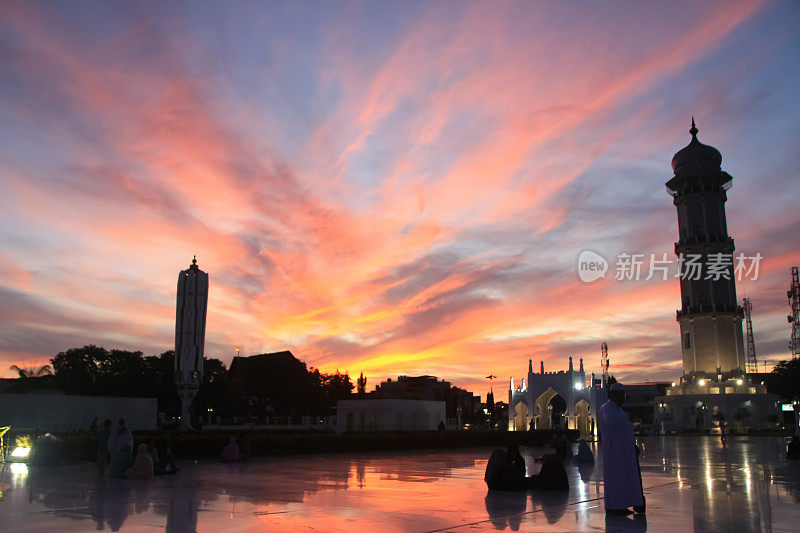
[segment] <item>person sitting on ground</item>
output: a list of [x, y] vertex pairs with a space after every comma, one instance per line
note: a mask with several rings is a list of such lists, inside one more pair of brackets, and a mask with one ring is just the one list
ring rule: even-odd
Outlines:
[[487, 464], [484, 480], [490, 490], [512, 491], [519, 490], [524, 490], [526, 487], [526, 478], [512, 475], [512, 468], [508, 461], [508, 456], [507, 451], [500, 449], [493, 451]]
[[569, 484], [566, 472], [562, 462], [556, 454], [547, 454], [542, 457], [542, 466], [539, 473], [526, 479], [528, 488], [534, 488], [548, 490], [569, 490]]
[[167, 443], [164, 448], [164, 452], [160, 459], [156, 465], [156, 469], [155, 471], [156, 475], [167, 474], [174, 474], [181, 470], [176, 464], [171, 451], [171, 447], [169, 443]]
[[788, 446], [787, 453], [787, 459], [800, 459], [800, 440], [797, 436], [793, 436]]
[[573, 456], [572, 448], [565, 435], [553, 432], [549, 446], [555, 449], [555, 453], [561, 461], [569, 459]]
[[[563, 465], [555, 454], [548, 454], [542, 457], [542, 468], [538, 474], [528, 477], [524, 476], [525, 468], [524, 461], [516, 445], [512, 443], [506, 453], [499, 449], [493, 452], [487, 465], [484, 479], [489, 489], [493, 490], [512, 491], [531, 489], [558, 490], [569, 490], [569, 485], [567, 476]], [[518, 459], [508, 459], [517, 455]]]
[[128, 477], [135, 479], [151, 479], [154, 474], [154, 466], [152, 458], [145, 443], [140, 443], [137, 452], [134, 464], [128, 471]]
[[525, 461], [519, 450], [519, 444], [513, 441], [509, 443], [506, 454], [506, 459], [509, 466], [509, 472], [511, 476], [524, 479], [526, 476], [526, 468]]
[[228, 444], [224, 447], [220, 455], [221, 461], [226, 462], [239, 462], [241, 458], [239, 447], [235, 437], [234, 436], [230, 436]]
[[575, 457], [576, 462], [581, 463], [594, 463], [594, 458], [593, 454], [588, 445], [585, 439], [580, 439], [578, 443], [578, 453]]

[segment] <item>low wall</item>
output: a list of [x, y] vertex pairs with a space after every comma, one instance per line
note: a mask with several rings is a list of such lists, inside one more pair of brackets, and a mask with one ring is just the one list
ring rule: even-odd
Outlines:
[[59, 394], [0, 394], [0, 426], [11, 426], [15, 429], [38, 430], [39, 433], [81, 430], [88, 430], [93, 419], [97, 417], [99, 426], [107, 417], [115, 422], [122, 417], [132, 430], [151, 430], [156, 428], [157, 420], [157, 398], [143, 398], [65, 395]]
[[[341, 453], [375, 451], [405, 451], [427, 449], [482, 447], [504, 447], [512, 440], [526, 446], [546, 446], [552, 436], [552, 430], [538, 430], [531, 432], [485, 431], [399, 431], [324, 433], [314, 431], [285, 433], [256, 431], [248, 431], [244, 428], [237, 431], [141, 431], [133, 434], [137, 443], [153, 439], [158, 447], [169, 443], [176, 459], [217, 458], [232, 434], [240, 440], [241, 448], [249, 448], [252, 456], [322, 453]], [[92, 436], [85, 434], [57, 435], [62, 438], [61, 455], [64, 461], [70, 463], [94, 460], [94, 447]], [[577, 439], [577, 430], [562, 431], [570, 439]]]

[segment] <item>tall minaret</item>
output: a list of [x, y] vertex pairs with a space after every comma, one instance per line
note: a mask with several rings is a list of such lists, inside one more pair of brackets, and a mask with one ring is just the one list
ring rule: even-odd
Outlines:
[[[726, 192], [730, 187], [733, 178], [721, 169], [722, 156], [719, 151], [698, 141], [696, 124], [692, 118], [691, 142], [672, 158], [674, 175], [666, 184], [668, 192], [673, 196], [678, 218], [679, 240], [675, 244], [675, 251], [682, 264], [680, 285], [682, 302], [681, 309], [677, 311], [677, 320], [680, 324], [683, 371], [685, 376], [702, 378], [715, 377], [720, 373], [728, 376], [743, 373], [745, 368], [742, 326], [743, 310], [737, 304], [732, 257], [735, 242], [728, 236], [725, 210]], [[698, 262], [701, 268], [693, 267]]]
[[199, 388], [202, 378], [208, 290], [208, 274], [199, 269], [195, 256], [189, 269], [180, 272], [177, 287], [177, 295], [175, 335], [175, 380], [178, 393], [181, 400], [181, 429], [188, 429], [190, 425], [191, 403]]

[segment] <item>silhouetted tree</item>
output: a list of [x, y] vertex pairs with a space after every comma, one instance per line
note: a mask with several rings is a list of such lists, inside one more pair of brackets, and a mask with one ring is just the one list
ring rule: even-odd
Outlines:
[[88, 345], [81, 348], [72, 348], [58, 354], [52, 358], [51, 362], [57, 385], [66, 392], [78, 394], [96, 394], [96, 380], [98, 373], [99, 361], [105, 358], [107, 353], [104, 348], [93, 345]]
[[16, 371], [21, 379], [38, 378], [52, 375], [52, 371], [49, 364], [45, 364], [39, 366], [31, 367], [15, 365], [10, 365], [10, 370]]
[[772, 393], [778, 394], [785, 400], [800, 400], [800, 359], [783, 360], [776, 364], [772, 372], [773, 376], [769, 384]]
[[363, 372], [361, 372], [360, 376], [357, 380], [357, 393], [360, 398], [363, 398], [366, 394], [366, 390], [367, 378], [363, 376]]

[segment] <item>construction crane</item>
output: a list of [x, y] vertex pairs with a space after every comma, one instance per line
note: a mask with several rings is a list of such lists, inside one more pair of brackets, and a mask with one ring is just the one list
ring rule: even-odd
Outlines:
[[758, 373], [755, 347], [751, 315], [752, 309], [752, 304], [750, 298], [743, 298], [743, 307], [746, 326], [746, 341], [747, 345], [746, 354], [746, 373]]
[[602, 378], [602, 382], [604, 387], [606, 386], [608, 379], [609, 358], [608, 357], [608, 347], [606, 342], [602, 340], [601, 347], [601, 360]]
[[798, 266], [791, 267], [791, 285], [787, 293], [792, 314], [787, 316], [788, 321], [792, 326], [790, 346], [790, 350], [792, 354], [793, 359], [797, 359], [800, 354], [800, 275]]

